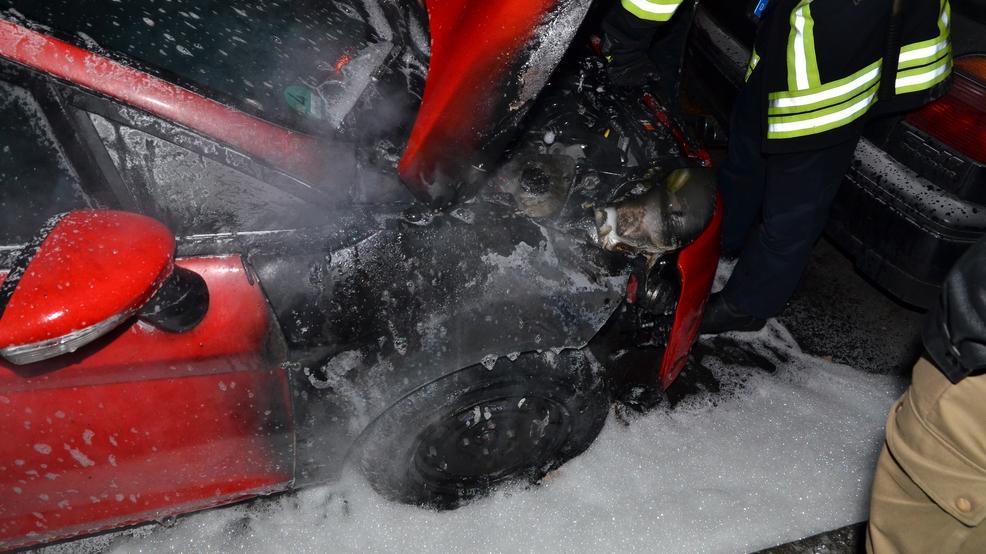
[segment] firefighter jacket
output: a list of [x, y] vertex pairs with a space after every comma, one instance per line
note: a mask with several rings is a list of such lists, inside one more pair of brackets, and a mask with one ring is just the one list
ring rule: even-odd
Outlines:
[[[765, 152], [791, 152], [825, 147], [858, 137], [867, 118], [875, 114], [896, 112], [915, 108], [943, 93], [952, 68], [949, 28], [950, 8], [947, 0], [772, 0], [759, 29], [747, 77], [755, 70], [761, 74], [748, 85], [760, 87], [764, 113], [763, 144]], [[896, 1], [898, 12], [891, 13]]]

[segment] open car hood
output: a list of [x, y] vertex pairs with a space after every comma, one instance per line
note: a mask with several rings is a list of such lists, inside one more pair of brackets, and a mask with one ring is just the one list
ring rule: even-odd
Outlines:
[[501, 155], [513, 132], [567, 49], [590, 5], [590, 0], [508, 0], [478, 3], [465, 0], [429, 0], [427, 4], [431, 36], [431, 56], [423, 99], [408, 143], [398, 168], [401, 178], [417, 198], [434, 207], [446, 206], [463, 194], [470, 192], [479, 179]]

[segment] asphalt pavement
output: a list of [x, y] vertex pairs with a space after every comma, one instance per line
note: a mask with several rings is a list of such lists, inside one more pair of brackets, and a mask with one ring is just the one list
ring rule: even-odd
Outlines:
[[900, 303], [856, 272], [851, 262], [834, 245], [823, 239], [816, 246], [809, 266], [798, 290], [780, 318], [805, 352], [872, 373], [909, 375], [912, 366], [921, 352], [920, 333], [924, 312]]

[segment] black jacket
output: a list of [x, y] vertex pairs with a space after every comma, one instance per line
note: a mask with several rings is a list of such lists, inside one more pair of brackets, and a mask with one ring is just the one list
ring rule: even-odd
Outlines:
[[986, 237], [970, 248], [949, 273], [943, 285], [940, 302], [930, 313], [923, 334], [923, 343], [935, 364], [954, 384], [970, 374], [982, 373], [986, 368]]

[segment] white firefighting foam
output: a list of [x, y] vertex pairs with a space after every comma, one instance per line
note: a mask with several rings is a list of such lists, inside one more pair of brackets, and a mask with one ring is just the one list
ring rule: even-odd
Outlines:
[[784, 328], [773, 320], [763, 332], [734, 337], [740, 347], [779, 363], [776, 373], [706, 358], [704, 363], [720, 384], [720, 391], [696, 393], [674, 407], [664, 405], [625, 424], [613, 416], [591, 448], [532, 489], [514, 485], [455, 511], [437, 512], [390, 502], [378, 496], [362, 478], [349, 474], [338, 483], [260, 502], [216, 510], [180, 519], [173, 528], [156, 526], [66, 546], [129, 552], [453, 552], [748, 552], [865, 519], [871, 474], [880, 445], [887, 408], [904, 386], [899, 378], [867, 374], [802, 354]]

